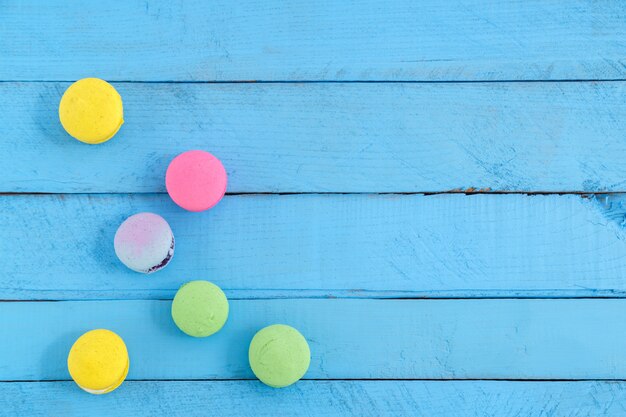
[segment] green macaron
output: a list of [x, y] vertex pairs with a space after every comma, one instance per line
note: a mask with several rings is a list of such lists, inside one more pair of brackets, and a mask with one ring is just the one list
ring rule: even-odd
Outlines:
[[307, 342], [300, 332], [293, 327], [281, 324], [276, 324], [264, 328], [257, 332], [250, 343], [249, 352], [249, 360], [251, 368], [257, 378], [267, 385], [276, 388], [287, 387], [302, 378], [308, 369], [310, 362], [310, 350]]
[[175, 296], [172, 305], [171, 312], [173, 320], [180, 330], [189, 335], [195, 337], [207, 337], [219, 331], [224, 325], [228, 317], [229, 309], [228, 301], [224, 293], [219, 287], [212, 283], [207, 281], [198, 280], [188, 282], [180, 287]]

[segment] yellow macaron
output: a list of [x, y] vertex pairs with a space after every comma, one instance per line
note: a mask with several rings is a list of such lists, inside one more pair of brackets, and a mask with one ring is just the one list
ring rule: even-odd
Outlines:
[[81, 389], [93, 394], [104, 394], [112, 391], [121, 385], [128, 373], [129, 367], [129, 359], [127, 349], [122, 339], [115, 333], [109, 330], [97, 329], [86, 332], [78, 338], [71, 348], [67, 360], [69, 372], [72, 378]]
[[65, 130], [73, 137], [80, 141], [90, 144], [99, 144], [111, 139], [118, 131], [123, 123], [123, 106], [121, 97], [112, 85], [103, 80], [96, 78], [84, 78], [73, 83], [63, 94], [59, 107], [59, 118]]

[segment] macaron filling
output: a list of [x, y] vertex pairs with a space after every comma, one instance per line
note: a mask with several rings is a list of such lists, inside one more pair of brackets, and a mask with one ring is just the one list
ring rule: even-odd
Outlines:
[[174, 254], [175, 242], [173, 235], [170, 246], [170, 249], [167, 254], [165, 258], [158, 264], [150, 268], [146, 271], [144, 272], [149, 273], [155, 272], [165, 267], [170, 262], [173, 257]]

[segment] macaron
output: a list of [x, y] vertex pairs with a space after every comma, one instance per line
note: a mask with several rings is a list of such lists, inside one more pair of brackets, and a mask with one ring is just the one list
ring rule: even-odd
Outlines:
[[115, 253], [123, 264], [134, 271], [148, 274], [164, 268], [171, 260], [174, 254], [175, 242], [172, 231], [167, 221], [157, 214], [147, 212], [143, 212], [130, 216], [118, 228], [114, 238], [114, 245]]
[[79, 141], [90, 144], [97, 144], [105, 142], [113, 137], [118, 131], [123, 123], [123, 107], [121, 97], [112, 85], [103, 80], [96, 78], [84, 78], [70, 85], [61, 98], [59, 109], [59, 118], [66, 132]]
[[249, 362], [252, 370], [258, 379], [270, 387], [279, 388], [288, 386], [296, 382], [303, 377], [310, 365], [310, 351], [308, 343], [301, 333], [293, 327], [282, 324], [276, 324], [264, 328], [257, 332], [250, 343], [249, 352]]
[[166, 174], [166, 189], [173, 201], [182, 208], [194, 212], [198, 212], [206, 210], [217, 204], [224, 196], [227, 186], [227, 175], [224, 167], [220, 161], [210, 153], [199, 150], [191, 150], [183, 153], [175, 157], [168, 166]]
[[219, 331], [224, 325], [227, 320], [229, 312], [229, 306], [228, 301], [224, 293], [219, 287], [212, 283], [207, 281], [198, 280], [188, 282], [182, 285], [177, 292], [173, 300], [171, 311], [172, 317], [178, 328], [189, 336], [198, 337], [207, 337]]
[[68, 369], [72, 378], [80, 388], [92, 394], [103, 394], [113, 391], [122, 384], [129, 371], [129, 359], [126, 346], [121, 338], [115, 333], [109, 330], [98, 329], [86, 332], [76, 340], [70, 350], [67, 361]]

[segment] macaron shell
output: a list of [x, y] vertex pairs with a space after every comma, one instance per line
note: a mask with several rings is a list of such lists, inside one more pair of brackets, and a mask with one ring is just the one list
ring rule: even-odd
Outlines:
[[220, 161], [210, 153], [198, 149], [180, 154], [171, 161], [166, 173], [166, 188], [169, 195], [176, 204], [189, 211], [197, 212], [206, 210], [217, 204], [224, 196], [227, 186], [227, 175], [224, 167]]
[[180, 330], [190, 336], [197, 337], [207, 337], [217, 332], [223, 327], [227, 320], [229, 312], [229, 306], [227, 298], [221, 289], [213, 283], [198, 280], [189, 282], [183, 285], [177, 292], [172, 303], [171, 314], [175, 323]]
[[59, 116], [61, 123], [68, 134], [82, 142], [90, 144], [99, 144], [111, 139], [119, 130], [123, 122], [123, 106], [121, 97], [114, 87], [105, 81], [97, 78], [86, 78], [75, 82], [64, 93], [59, 106]]
[[173, 233], [167, 221], [157, 214], [146, 212], [132, 215], [119, 226], [114, 238], [114, 246], [116, 254], [122, 263], [134, 271], [144, 273], [152, 273], [165, 267], [173, 258], [175, 245]]
[[84, 387], [79, 385], [80, 388], [87, 392], [95, 395], [99, 395], [108, 393], [113, 391], [116, 389], [123, 383], [127, 376], [129, 369], [129, 362], [128, 360], [126, 368], [124, 372], [118, 381], [111, 386], [107, 388], [100, 390], [95, 390]]
[[299, 331], [289, 325], [275, 324], [264, 328], [257, 332], [250, 343], [249, 352], [249, 360], [253, 373], [266, 385], [276, 388], [281, 388], [291, 385], [303, 377], [310, 365], [310, 349], [306, 340]]
[[88, 392], [99, 394], [107, 393], [115, 389], [124, 381], [129, 369], [129, 361], [127, 349], [123, 341], [118, 335], [111, 331], [103, 329], [97, 329], [85, 333], [77, 339], [70, 350], [67, 361], [69, 373], [78, 386]]

